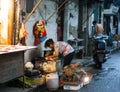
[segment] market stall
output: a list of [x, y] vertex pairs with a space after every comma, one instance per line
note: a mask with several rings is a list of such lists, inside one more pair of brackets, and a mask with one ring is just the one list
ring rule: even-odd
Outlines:
[[10, 45], [0, 45], [0, 75], [1, 73], [0, 78], [0, 83], [4, 83], [16, 78], [17, 78], [24, 75], [24, 52], [27, 50], [34, 49], [37, 47], [35, 46], [26, 46]]
[[[60, 59], [56, 58], [48, 60], [49, 59], [45, 60], [47, 59], [42, 59], [42, 61], [39, 57], [39, 59], [36, 59], [34, 65], [35, 69], [34, 67], [32, 70], [27, 70], [26, 74], [25, 76], [30, 78], [32, 80], [25, 80], [28, 81], [24, 83], [27, 83], [32, 84], [31, 87], [36, 84], [42, 86], [43, 84], [47, 91], [48, 90], [57, 90], [54, 92], [57, 92], [59, 90], [78, 90], [85, 85], [89, 84], [92, 78], [92, 74], [91, 74], [87, 72], [83, 69], [81, 68], [82, 66], [80, 62], [73, 63], [67, 66], [63, 67], [62, 66], [62, 61]], [[39, 73], [40, 74], [36, 75], [37, 72], [35, 70], [39, 71]], [[31, 66], [32, 66], [29, 62], [28, 64], [28, 69], [30, 65]], [[27, 72], [29, 71], [29, 73]], [[39, 90], [41, 90], [40, 88]]]

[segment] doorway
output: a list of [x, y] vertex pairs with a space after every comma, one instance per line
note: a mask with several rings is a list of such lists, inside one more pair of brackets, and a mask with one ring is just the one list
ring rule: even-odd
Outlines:
[[64, 12], [65, 4], [67, 3], [63, 3], [66, 1], [62, 0], [59, 0], [58, 7], [60, 7], [58, 11], [58, 17], [56, 21], [57, 23], [57, 40], [59, 41], [63, 41], [63, 37], [64, 23]]

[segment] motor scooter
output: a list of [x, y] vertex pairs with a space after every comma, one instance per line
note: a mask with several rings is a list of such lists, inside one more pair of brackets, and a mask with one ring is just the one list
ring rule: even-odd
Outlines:
[[93, 50], [93, 59], [95, 63], [95, 67], [99, 69], [103, 68], [102, 67], [102, 65], [105, 61], [106, 63], [106, 56], [107, 50], [106, 49], [107, 45], [105, 40], [109, 38], [107, 37], [109, 36], [105, 35], [99, 34], [101, 35], [97, 35], [93, 36], [93, 45], [94, 43]]

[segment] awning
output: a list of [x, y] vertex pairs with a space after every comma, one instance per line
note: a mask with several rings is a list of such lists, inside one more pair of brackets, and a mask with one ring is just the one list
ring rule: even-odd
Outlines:
[[111, 9], [104, 9], [103, 13], [104, 15], [108, 15], [111, 16], [116, 14], [114, 13], [113, 13]]
[[103, 14], [106, 15], [116, 15], [118, 13], [119, 7], [118, 7], [113, 4], [112, 3], [109, 9], [104, 9]]

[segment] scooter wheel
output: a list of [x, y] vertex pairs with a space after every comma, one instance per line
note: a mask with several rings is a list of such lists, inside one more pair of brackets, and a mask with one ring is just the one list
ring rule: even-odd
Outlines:
[[99, 64], [95, 64], [95, 67], [98, 69], [102, 69], [102, 64], [100, 62]]

